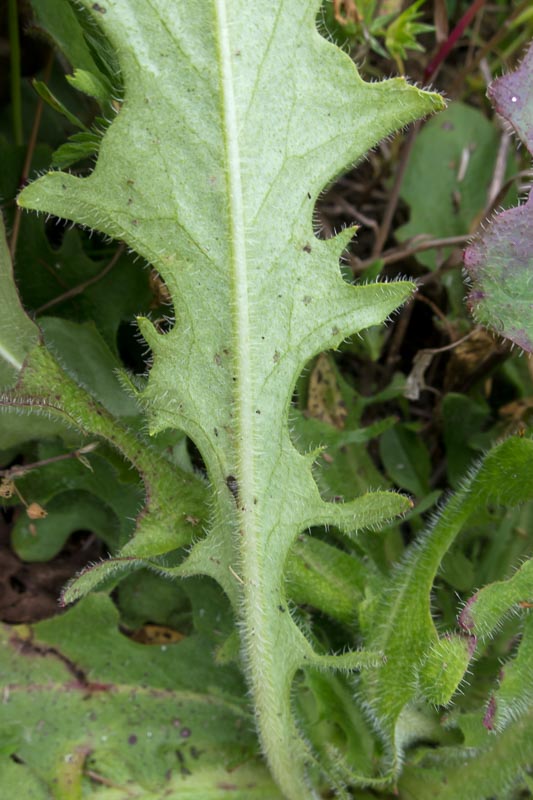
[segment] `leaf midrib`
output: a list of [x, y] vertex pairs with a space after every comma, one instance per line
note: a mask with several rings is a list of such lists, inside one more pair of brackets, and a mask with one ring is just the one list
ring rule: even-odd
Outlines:
[[225, 150], [228, 199], [227, 207], [230, 236], [230, 257], [233, 334], [234, 338], [234, 365], [236, 376], [234, 395], [236, 418], [235, 454], [237, 459], [238, 497], [238, 514], [247, 531], [245, 552], [251, 556], [247, 561], [247, 567], [257, 570], [257, 575], [246, 575], [252, 585], [259, 576], [257, 553], [251, 555], [257, 544], [253, 529], [254, 525], [253, 501], [255, 483], [253, 449], [254, 432], [253, 419], [253, 389], [251, 355], [251, 334], [249, 312], [249, 281], [246, 245], [246, 231], [243, 199], [240, 150], [229, 31], [226, 0], [215, 0], [220, 66], [221, 102], [222, 122]]

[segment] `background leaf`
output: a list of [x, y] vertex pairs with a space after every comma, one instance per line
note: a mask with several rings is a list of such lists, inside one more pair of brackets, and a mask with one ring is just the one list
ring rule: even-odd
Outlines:
[[[181, 643], [154, 647], [137, 644], [118, 632], [118, 614], [107, 597], [95, 595], [58, 619], [28, 627], [4, 629], [0, 671], [4, 687], [8, 687], [8, 701], [3, 704], [0, 716], [0, 736], [3, 746], [0, 786], [5, 793], [18, 781], [18, 789], [36, 787], [35, 797], [82, 798], [159, 797], [222, 798], [231, 790], [236, 797], [281, 798], [264, 769], [256, 760], [256, 743], [250, 731], [249, 713], [240, 699], [241, 679], [231, 667], [215, 667], [210, 656], [210, 641], [206, 634], [184, 639]], [[205, 614], [204, 630], [214, 634], [207, 621], [213, 622], [211, 612]], [[232, 763], [231, 774], [219, 766], [221, 762]], [[17, 770], [13, 767], [12, 754], [16, 757]]]

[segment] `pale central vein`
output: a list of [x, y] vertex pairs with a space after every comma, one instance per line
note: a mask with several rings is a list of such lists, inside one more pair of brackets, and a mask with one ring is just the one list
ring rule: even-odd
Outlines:
[[2, 359], [18, 371], [22, 370], [23, 360], [18, 357], [8, 349], [2, 345], [0, 345], [0, 360]]
[[[249, 513], [244, 515], [251, 519], [252, 513], [254, 486], [253, 440], [253, 403], [249, 295], [249, 280], [246, 247], [246, 230], [244, 213], [236, 99], [234, 91], [230, 34], [226, 10], [226, 0], [215, 0], [219, 33], [219, 49], [221, 65], [222, 105], [226, 152], [227, 182], [229, 194], [229, 215], [232, 281], [232, 294], [234, 322], [235, 367], [237, 372], [236, 392], [238, 471], [240, 505]], [[249, 541], [246, 546], [254, 548]]]

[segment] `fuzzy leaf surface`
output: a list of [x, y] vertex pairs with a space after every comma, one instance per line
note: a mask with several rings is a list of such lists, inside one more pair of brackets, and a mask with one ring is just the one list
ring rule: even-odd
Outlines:
[[[291, 800], [314, 797], [303, 767], [312, 758], [291, 714], [290, 691], [295, 672], [308, 664], [324, 669], [348, 670], [375, 664], [379, 654], [348, 653], [338, 657], [316, 653], [287, 610], [283, 579], [286, 559], [295, 537], [310, 526], [332, 525], [349, 534], [366, 527], [374, 527], [409, 508], [408, 499], [392, 493], [367, 494], [349, 503], [324, 502], [311, 472], [313, 457], [300, 454], [291, 442], [287, 421], [293, 387], [306, 363], [319, 352], [336, 346], [347, 336], [382, 321], [413, 291], [410, 282], [352, 287], [341, 278], [338, 258], [354, 233], [350, 229], [326, 242], [314, 236], [312, 218], [315, 201], [327, 183], [393, 130], [444, 106], [440, 98], [409, 86], [402, 78], [369, 85], [361, 80], [351, 60], [316, 33], [316, 0], [253, 5], [240, 0], [170, 4], [159, 0], [111, 0], [102, 4], [82, 3], [105, 32], [119, 58], [125, 94], [122, 109], [103, 137], [94, 173], [84, 179], [52, 172], [21, 192], [20, 205], [81, 223], [125, 242], [155, 267], [167, 285], [174, 305], [175, 327], [163, 336], [148, 319], [140, 320], [141, 331], [154, 354], [148, 387], [141, 395], [153, 433], [179, 427], [193, 440], [202, 455], [212, 487], [212, 515], [206, 536], [198, 541], [180, 571], [182, 575], [209, 574], [223, 586], [238, 614], [245, 662], [263, 748], [282, 791]], [[150, 557], [150, 545], [135, 538], [123, 555]]]
[[[391, 769], [397, 771], [403, 750], [417, 735], [410, 722], [410, 708], [422, 696], [435, 705], [448, 704], [461, 681], [476, 646], [476, 634], [487, 635], [510, 610], [519, 610], [518, 601], [527, 600], [530, 594], [523, 584], [530, 584], [531, 561], [527, 561], [511, 580], [481, 589], [479, 612], [473, 597], [459, 619], [463, 635], [452, 632], [439, 637], [431, 612], [430, 599], [433, 584], [443, 558], [471, 515], [490, 502], [513, 506], [533, 498], [533, 441], [513, 436], [493, 448], [471, 473], [435, 519], [433, 526], [408, 550], [404, 559], [393, 573], [383, 594], [369, 602], [364, 617], [367, 646], [387, 653], [387, 660], [380, 668], [361, 677], [370, 709], [391, 753]], [[479, 616], [479, 632], [470, 614]]]
[[[465, 252], [464, 263], [472, 281], [469, 303], [477, 320], [483, 324], [491, 327], [526, 351], [533, 353], [533, 198], [530, 192], [527, 202], [523, 205], [498, 214], [484, 232]], [[507, 119], [529, 151], [533, 156], [533, 44], [517, 70], [496, 80], [490, 85], [488, 94], [497, 112]]]

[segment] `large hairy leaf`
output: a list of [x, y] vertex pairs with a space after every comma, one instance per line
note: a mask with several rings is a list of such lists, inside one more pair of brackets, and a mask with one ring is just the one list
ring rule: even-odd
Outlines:
[[[340, 275], [339, 258], [354, 232], [350, 229], [327, 241], [318, 240], [313, 231], [313, 208], [318, 195], [331, 180], [392, 131], [443, 106], [441, 99], [410, 86], [402, 79], [366, 84], [347, 56], [320, 37], [314, 23], [319, 4], [314, 0], [252, 4], [241, 0], [168, 3], [163, 0], [84, 0], [83, 5], [105, 32], [119, 58], [124, 88], [123, 106], [103, 138], [94, 172], [84, 179], [54, 171], [23, 190], [20, 205], [81, 223], [125, 242], [154, 266], [166, 283], [174, 304], [175, 326], [165, 335], [145, 318], [139, 326], [154, 355], [148, 385], [138, 398], [146, 410], [152, 435], [169, 427], [183, 430], [200, 450], [211, 486], [210, 519], [184, 563], [176, 568], [158, 564], [167, 574], [210, 575], [220, 583], [232, 601], [241, 635], [242, 652], [262, 746], [281, 791], [289, 799], [316, 797], [306, 766], [314, 759], [291, 711], [291, 689], [296, 672], [307, 667], [349, 670], [378, 663], [382, 654], [353, 651], [339, 655], [317, 652], [292, 617], [285, 593], [285, 561], [298, 534], [313, 526], [333, 525], [349, 535], [378, 524], [409, 508], [409, 500], [395, 493], [370, 493], [345, 504], [323, 501], [312, 473], [313, 454], [301, 455], [290, 441], [287, 419], [294, 384], [309, 359], [362, 329], [383, 321], [414, 289], [410, 282], [350, 287]], [[174, 513], [168, 502], [179, 481], [166, 479], [158, 467], [149, 492], [157, 494], [161, 481], [165, 487], [156, 517], [145, 514], [135, 535], [110, 569], [129, 568], [187, 542], [176, 530], [188, 516], [185, 499]], [[48, 356], [37, 350], [18, 384], [18, 394], [49, 395], [51, 374], [67, 388]], [[89, 431], [97, 424], [77, 394], [77, 416]], [[49, 412], [68, 414], [69, 404], [47, 398]], [[89, 571], [69, 596], [74, 597], [94, 585]], [[119, 445], [126, 454], [130, 445], [122, 435]]]

